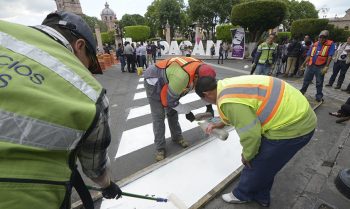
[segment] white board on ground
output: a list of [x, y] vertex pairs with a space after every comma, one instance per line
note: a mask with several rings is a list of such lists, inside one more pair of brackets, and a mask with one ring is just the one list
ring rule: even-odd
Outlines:
[[[169, 194], [175, 194], [188, 208], [193, 205], [227, 177], [235, 171], [241, 166], [241, 146], [239, 142], [239, 137], [234, 129], [229, 134], [229, 138], [225, 141], [215, 139], [197, 148], [192, 150], [153, 171], [122, 187], [122, 191], [146, 195], [153, 195], [166, 198]], [[124, 197], [117, 200], [111, 200], [103, 199], [100, 209], [170, 209], [177, 208], [171, 203], [160, 203], [153, 201]]]

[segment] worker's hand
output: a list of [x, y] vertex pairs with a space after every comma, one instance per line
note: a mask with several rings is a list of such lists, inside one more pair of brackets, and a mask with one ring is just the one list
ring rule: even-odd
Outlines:
[[212, 113], [211, 114], [213, 118], [214, 116], [214, 111], [211, 104], [207, 105], [206, 106], [206, 112]]
[[111, 199], [115, 198], [117, 199], [121, 197], [122, 193], [122, 192], [118, 185], [111, 181], [109, 186], [105, 188], [102, 189], [102, 196], [107, 199]]
[[191, 112], [189, 112], [189, 113], [185, 115], [187, 120], [190, 120], [188, 121], [193, 122], [195, 119], [195, 117], [193, 113]]
[[242, 164], [248, 167], [249, 168], [251, 168], [251, 166], [250, 162], [245, 159], [242, 153], [241, 156], [241, 160]]
[[205, 131], [206, 134], [211, 134], [213, 129], [216, 128], [215, 124], [213, 123], [209, 123]]
[[253, 63], [251, 66], [252, 69], [256, 68], [256, 63]]
[[326, 66], [322, 69], [321, 74], [324, 75], [327, 73], [329, 67], [327, 66]]

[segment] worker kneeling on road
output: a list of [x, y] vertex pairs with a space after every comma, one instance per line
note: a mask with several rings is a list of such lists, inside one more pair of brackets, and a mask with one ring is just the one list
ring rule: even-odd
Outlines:
[[[144, 72], [144, 84], [148, 100], [150, 104], [151, 111], [153, 122], [154, 140], [156, 148], [156, 162], [165, 159], [165, 126], [164, 122], [166, 113], [171, 134], [172, 141], [178, 144], [184, 148], [188, 147], [188, 142], [183, 138], [181, 128], [178, 119], [178, 113], [182, 114], [186, 114], [186, 118], [191, 122], [195, 120], [195, 117], [188, 105], [179, 103], [179, 99], [184, 96], [193, 89], [198, 78], [198, 77], [207, 76], [214, 78], [216, 77], [215, 70], [210, 66], [197, 59], [189, 57], [176, 57], [164, 60], [163, 60], [156, 63], [156, 65], [152, 65]], [[211, 105], [209, 104], [206, 111], [214, 115], [214, 112]]]
[[66, 12], [56, 12], [48, 15], [41, 25], [31, 27], [0, 21], [0, 63], [2, 67], [0, 77], [0, 151], [1, 155], [0, 168], [0, 208], [23, 209], [31, 208], [40, 209], [66, 209], [71, 207], [70, 196], [73, 187], [76, 189], [86, 209], [94, 208], [92, 199], [76, 167], [76, 161], [79, 157], [83, 172], [102, 188], [102, 195], [106, 198], [120, 197], [122, 193], [119, 187], [114, 183], [108, 171], [109, 163], [107, 151], [111, 138], [108, 120], [109, 114], [108, 100], [106, 96], [106, 92], [91, 73], [102, 73], [96, 57], [96, 43], [89, 27], [80, 16]]
[[228, 78], [217, 81], [210, 77], [203, 77], [198, 80], [196, 86], [196, 93], [207, 102], [217, 105], [222, 122], [215, 124], [208, 124], [207, 131], [209, 134], [213, 128], [222, 128], [226, 124], [234, 126], [240, 138], [240, 142], [243, 148], [242, 153], [242, 162], [245, 166], [241, 174], [239, 185], [232, 192], [222, 195], [223, 200], [229, 203], [243, 203], [251, 201], [255, 201], [263, 206], [269, 206], [270, 200], [270, 192], [276, 173], [304, 146], [309, 142], [313, 135], [317, 122], [316, 116], [305, 97], [296, 89], [287, 83], [279, 79], [272, 77], [257, 75]]

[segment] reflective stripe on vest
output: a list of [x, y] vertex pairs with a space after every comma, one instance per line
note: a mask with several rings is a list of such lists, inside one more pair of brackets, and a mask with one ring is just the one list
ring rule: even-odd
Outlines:
[[[257, 99], [262, 101], [262, 102], [257, 111], [258, 117], [262, 126], [270, 121], [277, 111], [280, 105], [283, 95], [285, 86], [284, 82], [278, 79], [270, 77], [269, 86], [267, 87], [260, 85], [252, 84], [236, 85], [232, 85], [228, 86], [219, 93], [218, 104], [222, 100], [226, 98], [238, 98]], [[224, 121], [224, 122], [228, 122], [228, 120], [221, 111], [219, 106], [219, 111], [220, 115]]]
[[98, 97], [98, 93], [82, 79], [75, 72], [71, 70], [65, 65], [55, 58], [46, 52], [22, 41], [20, 41], [9, 35], [3, 32], [0, 32], [0, 45], [19, 54], [23, 55], [30, 58], [46, 67], [54, 72], [70, 83], [91, 99], [92, 101], [96, 102]]
[[312, 50], [310, 55], [311, 57], [309, 61], [309, 65], [315, 64], [316, 65], [322, 65], [326, 64], [327, 58], [328, 60], [328, 55], [330, 47], [333, 42], [329, 40], [327, 40], [322, 46], [321, 50], [320, 51], [317, 56], [315, 63], [313, 63], [313, 58], [316, 54], [319, 42], [314, 43]]
[[77, 130], [65, 127], [50, 123], [30, 117], [20, 116], [13, 113], [4, 111], [0, 109], [0, 141], [8, 142], [13, 143], [25, 145], [52, 150], [72, 150], [76, 148], [76, 146], [84, 133], [84, 131]]

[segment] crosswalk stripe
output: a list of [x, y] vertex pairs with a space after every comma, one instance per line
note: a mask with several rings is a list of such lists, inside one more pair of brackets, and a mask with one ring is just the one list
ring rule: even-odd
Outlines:
[[[152, 122], [141, 126], [127, 130], [123, 132], [115, 158], [117, 158], [145, 147], [154, 143], [154, 139]], [[182, 114], [180, 115], [179, 116], [179, 122], [181, 125], [182, 132], [184, 132], [194, 128], [198, 126], [196, 122], [191, 123], [184, 117], [186, 116]], [[167, 122], [165, 122], [166, 129], [165, 136], [166, 138], [170, 137], [170, 131]], [[201, 108], [193, 110], [194, 115], [195, 114], [203, 112], [206, 110], [205, 107], [201, 107]]]
[[[127, 120], [149, 114], [151, 113], [150, 106], [148, 105], [143, 105], [145, 106], [141, 106], [134, 108], [131, 109], [128, 115]], [[192, 93], [190, 93], [180, 99], [180, 102], [183, 104], [187, 104], [196, 101], [201, 98], [199, 98], [194, 92]], [[134, 99], [135, 101], [135, 96]], [[142, 93], [141, 91], [140, 93]]]
[[141, 92], [135, 93], [133, 100], [136, 100], [146, 98], [147, 96], [145, 91]]
[[143, 89], [144, 88], [144, 84], [138, 84], [136, 89]]

